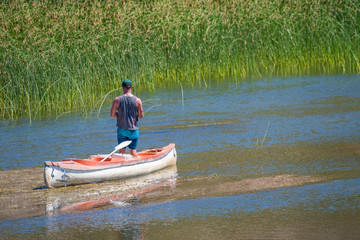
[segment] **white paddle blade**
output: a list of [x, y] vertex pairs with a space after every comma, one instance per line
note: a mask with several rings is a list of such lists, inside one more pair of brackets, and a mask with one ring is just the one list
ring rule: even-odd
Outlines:
[[115, 150], [108, 155], [103, 159], [99, 162], [102, 162], [104, 161], [108, 158], [118, 150], [128, 146], [132, 141], [125, 141], [119, 144], [119, 145], [115, 147]]
[[130, 144], [131, 144], [132, 141], [125, 141], [119, 144], [119, 145], [115, 147], [115, 150], [118, 150], [128, 146]]

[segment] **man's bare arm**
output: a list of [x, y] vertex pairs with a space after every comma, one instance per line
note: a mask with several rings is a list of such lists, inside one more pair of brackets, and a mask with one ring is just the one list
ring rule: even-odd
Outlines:
[[119, 105], [120, 101], [119, 97], [116, 97], [113, 102], [112, 105], [110, 113], [110, 116], [116, 118], [117, 116], [117, 109]]
[[144, 114], [143, 113], [142, 101], [138, 98], [137, 97], [137, 102], [136, 100], [138, 110], [138, 114], [137, 114], [140, 119], [143, 118]]

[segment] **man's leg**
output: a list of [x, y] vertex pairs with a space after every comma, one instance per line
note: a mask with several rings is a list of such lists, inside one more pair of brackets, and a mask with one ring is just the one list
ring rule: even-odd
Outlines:
[[134, 139], [132, 139], [132, 142], [128, 145], [130, 146], [128, 146], [130, 150], [130, 154], [135, 157], [136, 157], [138, 156], [136, 151], [138, 140], [138, 138]]
[[[124, 130], [123, 132], [123, 130], [118, 128], [117, 131], [117, 136], [118, 144], [119, 144], [125, 141], [130, 140], [129, 138], [123, 135]], [[124, 154], [126, 151], [126, 147], [124, 148], [119, 150], [119, 153]]]
[[136, 150], [137, 149], [130, 149], [130, 154], [135, 157], [137, 157], [138, 156]]

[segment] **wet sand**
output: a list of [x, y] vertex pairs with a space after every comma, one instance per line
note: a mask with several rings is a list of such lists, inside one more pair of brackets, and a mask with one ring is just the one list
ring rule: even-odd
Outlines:
[[[44, 186], [43, 179], [43, 168], [37, 168], [3, 171], [0, 172], [0, 206], [2, 210], [0, 214], [0, 220], [4, 220], [37, 216], [48, 214], [72, 212], [89, 210], [100, 207], [114, 207], [119, 203], [128, 202], [135, 198], [141, 202], [157, 202], [206, 197], [232, 195], [284, 187], [289, 187], [321, 182], [329, 180], [329, 177], [284, 175], [236, 180], [223, 176], [216, 175], [210, 176], [187, 177], [177, 179], [171, 178], [170, 184], [164, 182], [144, 180], [146, 176], [141, 177], [137, 179], [122, 180], [102, 183], [73, 186], [54, 189], [49, 189]], [[121, 188], [121, 184], [126, 184], [133, 187]], [[142, 184], [147, 181], [149, 184]]]
[[43, 168], [39, 167], [38, 168], [20, 169], [16, 170], [2, 171], [0, 173], [0, 205], [1, 211], [0, 216], [0, 220], [22, 218], [33, 216], [37, 216], [45, 214], [45, 210], [44, 205], [46, 201], [46, 197], [44, 193], [48, 190], [33, 190], [44, 186], [43, 177]]

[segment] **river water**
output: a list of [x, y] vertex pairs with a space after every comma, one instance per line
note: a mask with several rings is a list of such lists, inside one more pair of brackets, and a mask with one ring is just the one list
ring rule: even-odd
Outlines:
[[[56, 120], [0, 122], [0, 171], [1, 195], [0, 236], [7, 239], [42, 238], [71, 239], [76, 238], [99, 239], [358, 239], [360, 230], [360, 75], [337, 75], [333, 76], [311, 76], [240, 81], [208, 82], [208, 87], [176, 88], [138, 94], [144, 103], [145, 117], [139, 121], [140, 133], [139, 150], [163, 146], [172, 142], [176, 143], [178, 159], [176, 168], [166, 169], [157, 173], [135, 179], [55, 189], [44, 189], [41, 172], [44, 160], [57, 161], [66, 158], [84, 158], [97, 153], [110, 153], [117, 144], [115, 121], [109, 117], [109, 105], [87, 117], [75, 115], [63, 115]], [[18, 178], [32, 183], [24, 186], [21, 191], [15, 187], [6, 187], [9, 182], [15, 183]]]

